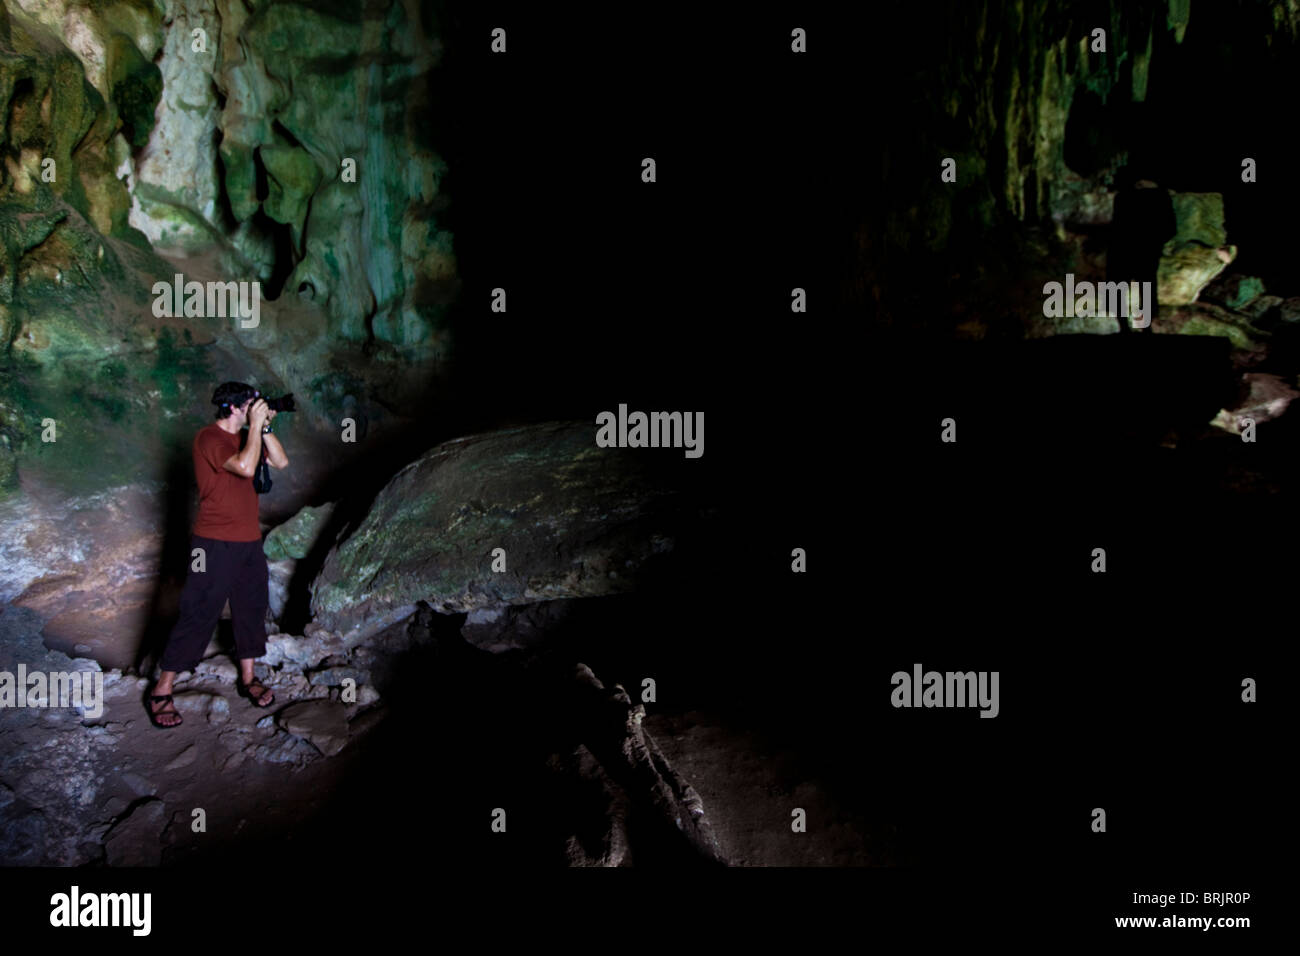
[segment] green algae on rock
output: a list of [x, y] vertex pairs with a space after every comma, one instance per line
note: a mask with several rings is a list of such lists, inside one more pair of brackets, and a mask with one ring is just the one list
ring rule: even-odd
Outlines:
[[274, 528], [267, 534], [262, 547], [269, 561], [277, 561], [289, 558], [300, 560], [307, 556], [327, 524], [334, 509], [333, 503], [317, 507], [305, 507], [286, 522]]

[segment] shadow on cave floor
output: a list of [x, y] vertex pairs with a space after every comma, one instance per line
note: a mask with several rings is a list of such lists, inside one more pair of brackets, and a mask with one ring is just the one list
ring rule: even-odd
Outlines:
[[[386, 716], [362, 745], [336, 757], [337, 776], [325, 783], [314, 812], [303, 812], [293, 830], [270, 834], [252, 826], [245, 839], [228, 842], [218, 851], [176, 860], [183, 865], [236, 864], [252, 843], [262, 852], [303, 865], [330, 865], [344, 855], [352, 865], [387, 866], [423, 861], [434, 867], [511, 865], [562, 866], [567, 835], [586, 832], [599, 839], [605, 807], [547, 769], [548, 754], [567, 754], [580, 742], [592, 746], [591, 731], [565, 703], [575, 661], [590, 662], [607, 688], [620, 681], [616, 660], [629, 661], [656, 645], [660, 685], [674, 690], [650, 708], [655, 714], [722, 713], [732, 704], [732, 682], [715, 682], [712, 694], [697, 693], [706, 674], [692, 673], [700, 655], [681, 654], [674, 641], [666, 645], [645, 601], [593, 599], [584, 602], [549, 639], [545, 652], [492, 655], [465, 644], [454, 631], [461, 617], [431, 616], [436, 625], [426, 644], [401, 657], [391, 683], [383, 688]], [[676, 868], [708, 865], [652, 815], [632, 813], [629, 833], [635, 866]], [[813, 782], [829, 804], [851, 802], [854, 796], [841, 790], [814, 758], [807, 762], [788, 741], [770, 740], [757, 729], [766, 751], [780, 752], [786, 779]], [[899, 861], [892, 820], [870, 821], [891, 839], [882, 845], [892, 856], [866, 860], [857, 848], [867, 834], [839, 833], [842, 855], [858, 865]], [[507, 835], [490, 832], [493, 808], [507, 810]], [[774, 793], [770, 826], [787, 826], [784, 805]], [[646, 668], [629, 664], [624, 685], [635, 691], [632, 677]], [[268, 799], [277, 803], [294, 799], [288, 786]], [[598, 653], [599, 644], [625, 644], [614, 655]], [[720, 817], [713, 826], [724, 833], [726, 821]], [[677, 663], [667, 668], [665, 654]]]
[[[160, 660], [170, 633], [179, 615], [179, 598], [189, 564], [192, 525], [190, 513], [193, 479], [192, 455], [189, 448], [174, 448], [169, 459], [166, 472], [164, 535], [157, 580], [151, 600], [147, 626], [138, 643], [130, 668], [141, 674], [149, 670], [153, 662]], [[122, 661], [101, 661], [101, 665], [127, 668]]]

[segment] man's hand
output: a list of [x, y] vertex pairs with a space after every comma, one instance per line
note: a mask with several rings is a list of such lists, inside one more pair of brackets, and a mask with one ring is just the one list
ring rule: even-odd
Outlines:
[[269, 410], [265, 400], [258, 398], [249, 409], [249, 421], [250, 427], [260, 431], [267, 419]]

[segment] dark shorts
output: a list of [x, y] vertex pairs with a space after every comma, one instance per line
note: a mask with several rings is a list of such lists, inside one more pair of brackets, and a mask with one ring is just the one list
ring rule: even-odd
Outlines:
[[[191, 535], [190, 566], [180, 600], [180, 616], [170, 635], [161, 662], [162, 671], [191, 671], [201, 660], [220, 618], [225, 602], [229, 598], [237, 654], [240, 659], [261, 657], [265, 652], [266, 640], [265, 616], [269, 605], [267, 562], [261, 541], [232, 542]], [[194, 571], [195, 548], [202, 548], [205, 555], [205, 571]]]

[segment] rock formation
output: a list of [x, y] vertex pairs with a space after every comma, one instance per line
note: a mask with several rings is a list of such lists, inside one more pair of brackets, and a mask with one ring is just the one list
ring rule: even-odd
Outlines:
[[674, 547], [674, 531], [685, 517], [679, 495], [647, 469], [646, 459], [631, 450], [595, 448], [593, 424], [556, 422], [460, 438], [438, 446], [394, 476], [372, 504], [366, 519], [335, 544], [311, 590], [314, 624], [355, 638], [414, 612], [418, 601], [445, 613], [477, 611], [568, 598], [600, 596], [630, 590], [646, 563]]

